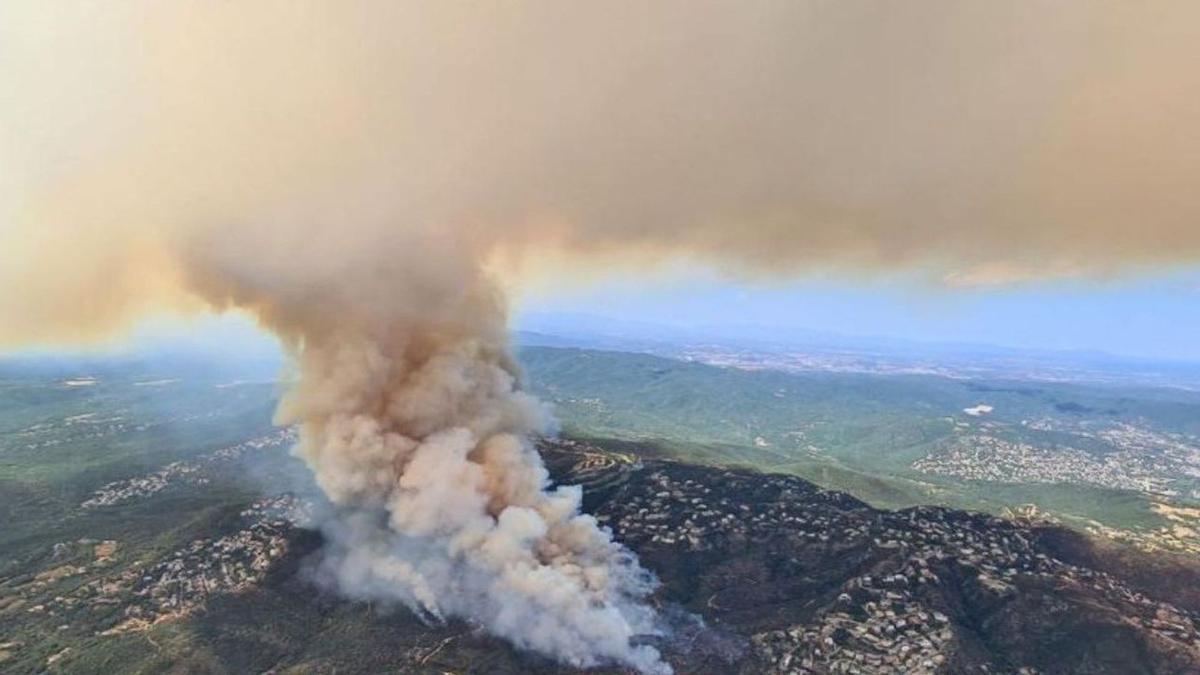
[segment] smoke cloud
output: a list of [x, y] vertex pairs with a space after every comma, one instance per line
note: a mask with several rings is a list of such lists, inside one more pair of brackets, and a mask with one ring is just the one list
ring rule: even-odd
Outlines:
[[460, 2], [6, 2], [0, 10], [0, 344], [84, 341], [111, 334], [147, 312], [240, 309], [252, 312], [290, 348], [302, 377], [279, 409], [280, 422], [302, 425], [300, 452], [343, 513], [325, 570], [348, 594], [396, 598], [431, 616], [466, 616], [519, 644], [579, 664], [617, 661], [652, 672], [664, 666], [633, 638], [656, 630], [644, 601], [652, 583], [633, 559], [578, 509], [578, 491], [552, 488], [528, 439], [547, 425], [544, 410], [521, 390], [506, 345], [503, 288], [519, 285], [552, 258], [630, 266], [684, 256], [749, 278], [820, 268], [866, 271], [912, 268], [957, 287], [1060, 275], [1103, 275], [1200, 259], [1200, 133], [1200, 6], [1192, 2], [810, 2], [490, 3]]
[[[217, 305], [251, 308], [292, 352], [300, 378], [277, 409], [277, 423], [300, 425], [299, 455], [310, 465], [318, 484], [339, 511], [323, 526], [330, 540], [317, 576], [350, 596], [399, 601], [431, 620], [465, 616], [518, 645], [583, 667], [616, 661], [648, 673], [670, 672], [653, 647], [634, 645], [635, 638], [659, 634], [657, 617], [644, 601], [657, 583], [591, 516], [580, 514], [581, 490], [577, 487], [549, 487], [549, 475], [530, 439], [547, 431], [552, 421], [540, 402], [519, 390], [517, 369], [508, 354], [504, 307], [493, 280], [483, 273], [470, 244], [446, 233], [405, 230], [364, 240], [332, 228], [314, 228], [312, 243], [328, 257], [304, 261], [255, 254], [277, 244], [237, 230], [187, 246], [188, 285]], [[349, 222], [370, 223], [368, 214], [358, 214]]]

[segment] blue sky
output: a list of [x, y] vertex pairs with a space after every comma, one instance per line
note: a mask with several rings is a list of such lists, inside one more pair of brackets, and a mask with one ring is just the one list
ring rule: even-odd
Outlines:
[[857, 283], [838, 279], [816, 279], [773, 285], [750, 286], [706, 278], [679, 278], [653, 283], [640, 279], [602, 283], [587, 289], [544, 293], [518, 305], [517, 318], [544, 312], [576, 312], [685, 327], [739, 324], [758, 325], [937, 342], [972, 342], [1014, 347], [1062, 350], [1094, 350], [1129, 356], [1200, 361], [1200, 268], [1147, 276], [1033, 283], [1013, 287], [973, 289], [937, 287], [902, 275]]
[[[1148, 276], [1034, 283], [1015, 287], [979, 289], [946, 288], [901, 275], [864, 281], [828, 278], [759, 285], [722, 281], [710, 275], [682, 273], [665, 278], [625, 277], [619, 280], [599, 281], [587, 287], [544, 291], [515, 301], [512, 324], [518, 329], [545, 315], [578, 314], [686, 328], [758, 326], [859, 336], [876, 336], [936, 343], [975, 343], [1022, 348], [1095, 351], [1146, 358], [1200, 362], [1200, 268]], [[162, 318], [143, 322], [132, 337], [134, 345], [153, 345], [165, 337], [177, 345], [257, 357], [273, 352], [277, 345], [243, 316], [183, 320]]]

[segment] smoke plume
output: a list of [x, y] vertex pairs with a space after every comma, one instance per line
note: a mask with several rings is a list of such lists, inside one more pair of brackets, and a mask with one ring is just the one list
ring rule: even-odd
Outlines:
[[821, 267], [860, 271], [914, 268], [952, 285], [1003, 283], [1054, 275], [1102, 275], [1200, 259], [1200, 203], [1192, 184], [1200, 173], [1200, 6], [1193, 2], [1029, 2], [687, 1], [583, 3], [537, 2], [6, 2], [0, 11], [0, 343], [74, 342], [110, 335], [148, 312], [239, 308], [253, 313], [290, 348], [302, 376], [278, 413], [304, 430], [299, 451], [343, 514], [326, 571], [348, 593], [396, 598], [431, 616], [469, 616], [516, 643], [580, 664], [614, 661], [653, 671], [663, 666], [634, 636], [656, 630], [644, 600], [651, 584], [636, 562], [578, 509], [578, 491], [546, 488], [546, 474], [528, 440], [547, 423], [538, 403], [521, 392], [506, 346], [503, 289], [534, 275], [549, 257], [629, 267], [683, 256], [744, 276], [790, 274]]
[[276, 411], [278, 423], [300, 425], [299, 453], [339, 513], [324, 525], [330, 539], [319, 574], [349, 596], [400, 601], [429, 618], [467, 617], [519, 645], [582, 667], [616, 661], [649, 672], [667, 672], [655, 649], [632, 644], [634, 638], [658, 633], [655, 614], [643, 602], [656, 583], [631, 554], [581, 511], [579, 487], [548, 488], [548, 474], [529, 439], [547, 429], [549, 417], [540, 402], [519, 390], [516, 368], [509, 357], [502, 301], [468, 243], [440, 233], [405, 231], [402, 236], [350, 240], [332, 227], [311, 232], [336, 265], [295, 268], [297, 261], [266, 256], [252, 264], [246, 259], [269, 244], [235, 233], [187, 246], [191, 286], [216, 303], [253, 308], [264, 325], [279, 335], [293, 354], [300, 378]]

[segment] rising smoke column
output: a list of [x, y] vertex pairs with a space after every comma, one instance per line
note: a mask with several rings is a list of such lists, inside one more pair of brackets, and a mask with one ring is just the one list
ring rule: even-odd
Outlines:
[[294, 357], [299, 379], [282, 401], [275, 417], [280, 425], [300, 425], [298, 452], [338, 511], [323, 524], [329, 540], [317, 576], [351, 597], [399, 601], [430, 619], [466, 618], [518, 645], [581, 667], [617, 662], [650, 674], [670, 672], [653, 647], [633, 645], [635, 637], [659, 634], [656, 614], [644, 602], [657, 583], [629, 551], [580, 509], [582, 493], [578, 486], [549, 487], [549, 475], [530, 439], [546, 431], [551, 419], [541, 402], [520, 390], [517, 369], [508, 349], [504, 305], [492, 280], [481, 269], [470, 243], [453, 236], [408, 230], [403, 236], [346, 244], [338, 229], [319, 222], [310, 232], [337, 263], [326, 270], [296, 268], [294, 260], [266, 257], [256, 263], [244, 237], [222, 236], [192, 240], [187, 258], [194, 288], [215, 304], [254, 308], [263, 324], [280, 336]]
[[634, 2], [306, 0], [54, 2], [6, 0], [0, 11], [0, 345], [80, 343], [113, 336], [147, 313], [237, 308], [254, 314], [290, 348], [302, 376], [278, 416], [304, 428], [301, 452], [341, 513], [326, 571], [348, 594], [399, 599], [427, 614], [471, 616], [512, 641], [579, 663], [613, 660], [654, 670], [653, 652], [631, 647], [631, 635], [653, 631], [645, 575], [577, 509], [577, 492], [543, 489], [546, 474], [527, 444], [545, 417], [517, 387], [504, 342], [504, 306], [486, 269], [515, 286], [551, 252], [573, 276], [587, 260], [630, 267], [683, 257], [741, 278], [800, 274], [813, 269], [859, 274], [905, 270], [957, 287], [1063, 275], [1100, 276], [1200, 261], [1200, 133], [1200, 5], [1191, 0], [1061, 2], [698, 0]]

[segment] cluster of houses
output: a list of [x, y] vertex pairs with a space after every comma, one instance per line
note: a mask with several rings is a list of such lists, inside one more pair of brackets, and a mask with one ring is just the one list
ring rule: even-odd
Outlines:
[[259, 584], [279, 558], [287, 553], [293, 526], [310, 521], [311, 504], [288, 494], [260, 499], [242, 512], [243, 528], [218, 538], [196, 540], [150, 564], [121, 560], [120, 542], [85, 540], [57, 544], [54, 556], [78, 562], [91, 557], [90, 564], [63, 563], [54, 565], [28, 579], [14, 578], [0, 585], [0, 613], [20, 612], [58, 632], [73, 636], [88, 626], [109, 626], [103, 630], [91, 628], [103, 636], [143, 630], [161, 620], [186, 614], [199, 606], [213, 594], [233, 592]]
[[891, 576], [876, 580], [867, 575], [856, 579], [858, 594], [840, 593], [837, 610], [822, 614], [816, 622], [758, 634], [754, 639], [755, 646], [778, 672], [812, 671], [818, 668], [831, 672], [903, 672], [915, 675], [929, 675], [942, 669], [954, 639], [947, 615], [929, 609], [904, 594], [906, 578]]
[[1166, 484], [1172, 478], [1152, 455], [1120, 451], [1104, 454], [1096, 454], [1069, 447], [1042, 447], [983, 434], [973, 434], [960, 437], [948, 448], [930, 454], [913, 462], [913, 468], [923, 473], [973, 480], [1008, 483], [1073, 483], [1167, 495], [1173, 494]]
[[104, 416], [93, 412], [73, 415], [54, 421], [39, 422], [19, 431], [13, 432], [10, 436], [12, 444], [18, 444], [28, 450], [51, 447], [58, 445], [102, 438], [131, 431], [140, 431], [146, 429], [148, 425], [131, 421], [120, 415], [110, 415]]
[[206, 484], [210, 479], [206, 472], [214, 464], [238, 459], [248, 452], [295, 443], [297, 436], [295, 429], [283, 429], [205, 454], [192, 460], [176, 461], [152, 473], [106, 484], [94, 492], [88, 499], [81, 503], [82, 508], [89, 509], [115, 505], [150, 496], [174, 484]]
[[[602, 516], [621, 539], [643, 554], [657, 550], [709, 558], [754, 548], [779, 554], [775, 564], [791, 565], [787, 578], [826, 574], [832, 566], [856, 572], [823, 594], [814, 611], [801, 622], [753, 635], [753, 645], [772, 673], [934, 673], [950, 667], [972, 620], [946, 599], [967, 594], [984, 604], [1002, 603], [1042, 587], [1069, 594], [1071, 588], [1119, 609], [1122, 616], [1163, 641], [1200, 655], [1200, 618], [1168, 604], [1149, 599], [1106, 573], [1069, 564], [1041, 551], [1032, 528], [1010, 520], [938, 507], [920, 507], [899, 511], [878, 511], [842, 493], [824, 491], [804, 481], [786, 476], [753, 476], [740, 472], [726, 472], [719, 480], [706, 479], [681, 466], [648, 462], [647, 476], [630, 482], [620, 496], [605, 504]], [[732, 602], [741, 591], [736, 585], [728, 592]], [[724, 595], [708, 606], [720, 608]]]
[[247, 523], [242, 529], [219, 538], [195, 540], [149, 567], [128, 569], [116, 578], [101, 582], [98, 597], [125, 597], [126, 601], [123, 613], [127, 620], [107, 632], [116, 633], [143, 628], [164, 617], [185, 614], [200, 605], [213, 594], [235, 592], [261, 583], [275, 562], [289, 551], [289, 533], [294, 526], [307, 521], [310, 506], [306, 502], [291, 495], [280, 495], [259, 500], [240, 513]]

